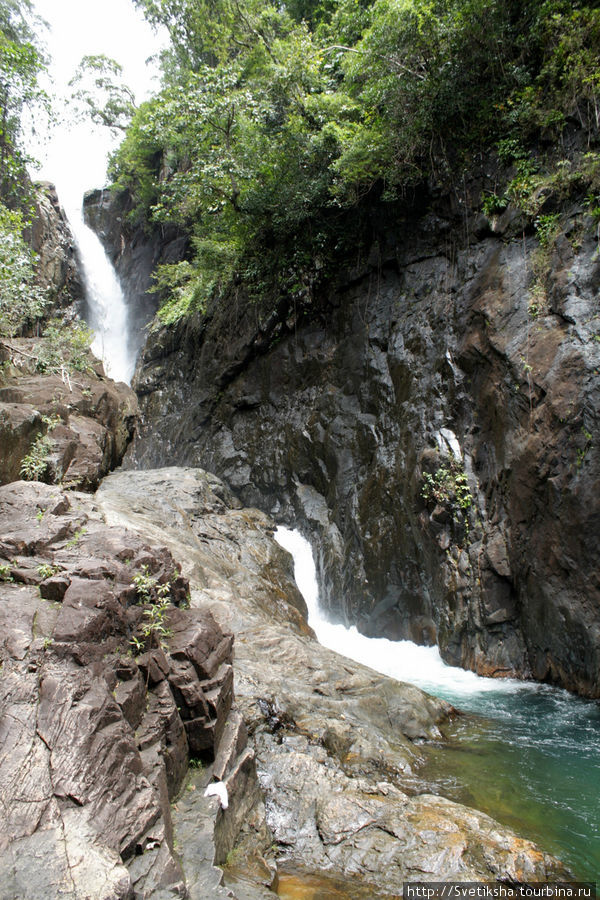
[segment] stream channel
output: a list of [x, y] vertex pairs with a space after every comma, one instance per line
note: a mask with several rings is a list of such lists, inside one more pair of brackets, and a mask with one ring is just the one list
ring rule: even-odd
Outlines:
[[329, 622], [319, 610], [316, 574], [310, 545], [298, 532], [279, 527], [275, 538], [294, 556], [296, 580], [309, 608], [309, 623], [323, 645], [398, 680], [410, 682], [458, 707], [465, 715], [457, 717], [445, 733], [450, 742], [433, 751], [431, 763], [418, 774], [431, 785], [431, 791], [486, 812], [563, 860], [579, 880], [596, 881], [600, 872], [600, 704], [576, 697], [565, 691], [531, 682], [484, 678], [444, 663], [436, 647], [422, 647], [407, 641], [396, 642], [364, 637], [355, 628]]

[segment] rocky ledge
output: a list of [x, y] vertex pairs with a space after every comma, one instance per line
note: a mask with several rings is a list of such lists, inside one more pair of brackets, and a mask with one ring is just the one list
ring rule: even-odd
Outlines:
[[[90, 355], [82, 372], [74, 371], [54, 358], [47, 338], [0, 338], [0, 485], [19, 479], [22, 475], [42, 481], [61, 482], [68, 487], [94, 491], [103, 476], [120, 463], [133, 434], [138, 411], [135, 394], [123, 383], [118, 384], [105, 377], [101, 364]], [[43, 371], [47, 361], [50, 371]]]
[[[318, 645], [304, 619], [304, 604], [292, 579], [291, 557], [273, 540], [274, 523], [261, 511], [242, 507], [221, 480], [198, 469], [171, 468], [142, 472], [116, 472], [105, 479], [96, 495], [97, 507], [109, 524], [134, 530], [145, 540], [159, 540], [182, 560], [184, 576], [190, 580], [192, 609], [211, 614], [222, 630], [235, 634], [235, 700], [248, 728], [250, 746], [255, 756], [261, 791], [246, 789], [243, 815], [236, 818], [236, 806], [218, 814], [215, 860], [224, 864], [228, 887], [239, 900], [273, 897], [269, 889], [290, 880], [336, 884], [343, 896], [381, 898], [399, 897], [403, 880], [551, 879], [560, 877], [562, 866], [530, 843], [481, 813], [428, 793], [418, 774], [431, 742], [443, 741], [444, 725], [456, 711], [412, 686], [395, 682]], [[211, 895], [201, 880], [202, 866], [194, 849], [194, 822], [202, 822], [207, 802], [197, 790], [184, 792], [172, 814], [191, 897], [204, 900]], [[226, 855], [223, 837], [240, 830], [235, 853]]]

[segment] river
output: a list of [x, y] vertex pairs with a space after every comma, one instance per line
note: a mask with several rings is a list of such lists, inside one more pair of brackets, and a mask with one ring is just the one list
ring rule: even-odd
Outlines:
[[509, 679], [488, 679], [443, 663], [437, 647], [422, 647], [410, 642], [368, 638], [351, 628], [329, 622], [319, 608], [316, 574], [310, 545], [298, 532], [279, 527], [275, 538], [294, 556], [296, 581], [309, 609], [309, 623], [323, 645], [391, 677], [416, 684], [423, 689], [452, 703], [467, 715], [456, 718], [447, 733], [450, 742], [434, 750], [431, 763], [419, 774], [429, 782], [433, 791], [482, 810], [564, 860], [579, 880], [596, 881], [600, 868], [600, 704], [576, 697], [561, 689]]

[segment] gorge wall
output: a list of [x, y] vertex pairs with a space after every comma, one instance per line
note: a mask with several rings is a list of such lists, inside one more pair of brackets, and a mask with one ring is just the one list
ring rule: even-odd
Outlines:
[[[224, 478], [245, 504], [260, 506], [282, 521], [295, 522], [311, 536], [317, 555], [323, 598], [333, 616], [358, 625], [364, 633], [439, 644], [444, 659], [485, 674], [512, 674], [560, 684], [583, 695], [599, 696], [600, 597], [597, 540], [600, 512], [598, 434], [600, 342], [597, 296], [600, 273], [597, 238], [581, 207], [570, 209], [549, 257], [543, 297], [531, 290], [539, 240], [513, 207], [492, 220], [470, 214], [470, 201], [448, 197], [431, 209], [396, 211], [393, 221], [375, 221], [370, 255], [339, 272], [335, 284], [309, 304], [285, 297], [265, 311], [246, 301], [242, 289], [209, 311], [149, 337], [135, 380], [144, 420], [128, 464], [147, 467], [168, 463], [200, 465]], [[118, 223], [102, 228], [115, 241]]]

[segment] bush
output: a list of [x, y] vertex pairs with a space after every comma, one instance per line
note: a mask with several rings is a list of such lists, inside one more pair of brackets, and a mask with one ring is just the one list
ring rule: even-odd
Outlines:
[[31, 330], [41, 318], [48, 303], [46, 292], [36, 284], [35, 267], [36, 256], [22, 237], [24, 222], [21, 213], [9, 210], [4, 204], [0, 203], [0, 336], [11, 337]]

